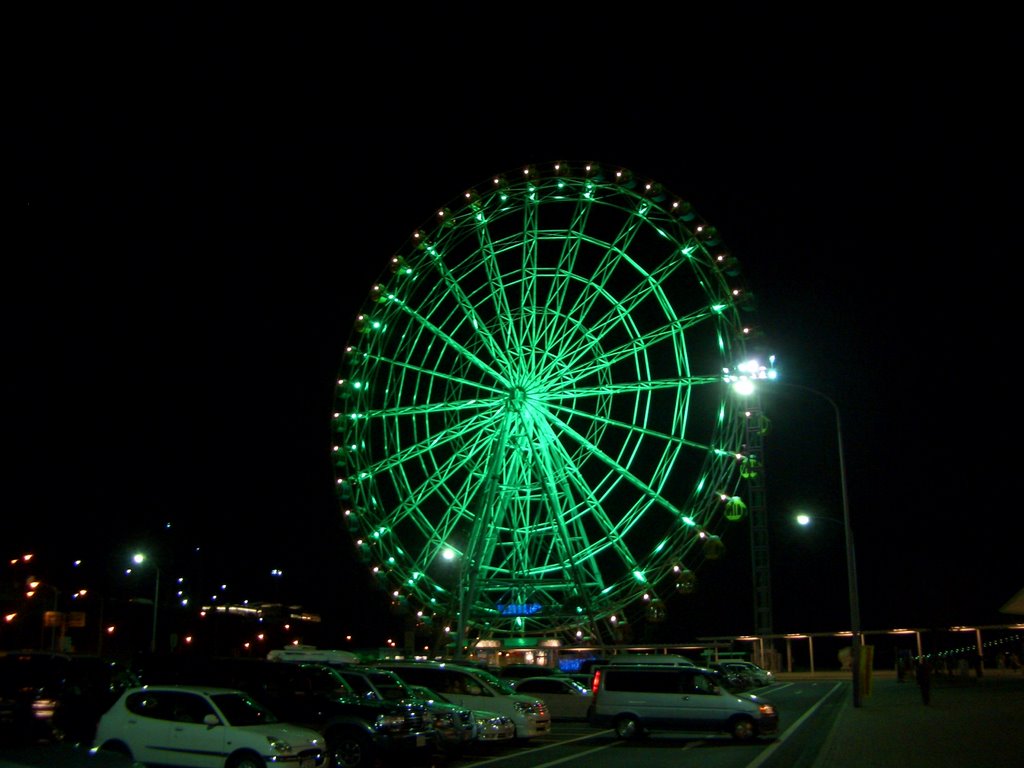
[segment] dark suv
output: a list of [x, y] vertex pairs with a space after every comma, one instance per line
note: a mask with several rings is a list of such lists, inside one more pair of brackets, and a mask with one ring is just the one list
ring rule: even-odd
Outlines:
[[126, 688], [138, 683], [125, 665], [95, 656], [83, 656], [41, 651], [0, 653], [0, 746], [45, 742], [67, 742], [88, 747], [91, 743], [98, 720]]
[[435, 736], [430, 717], [423, 702], [371, 700], [358, 696], [331, 668], [317, 664], [298, 664], [252, 659], [183, 656], [177, 657], [151, 657], [138, 663], [135, 670], [143, 683], [204, 685], [242, 689], [282, 720], [314, 729], [325, 737], [334, 768], [370, 768], [377, 760], [427, 764], [433, 751]]

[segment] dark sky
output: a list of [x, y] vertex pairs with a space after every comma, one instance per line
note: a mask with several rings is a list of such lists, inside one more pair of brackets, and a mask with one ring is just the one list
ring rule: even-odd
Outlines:
[[[605, 13], [590, 4], [517, 4], [513, 12], [442, 3], [439, 11], [327, 11], [235, 4], [186, 10], [35, 14], [21, 27], [15, 108], [8, 111], [18, 187], [4, 266], [5, 558], [26, 549], [116, 561], [136, 546], [163, 547], [163, 558], [186, 558], [184, 542], [203, 541], [203, 568], [265, 592], [268, 569], [279, 566], [307, 606], [386, 621], [338, 523], [329, 453], [333, 384], [356, 313], [396, 248], [440, 206], [493, 175], [532, 163], [597, 160], [657, 180], [719, 228], [757, 298], [757, 321], [787, 380], [828, 394], [840, 408], [865, 628], [1006, 622], [998, 608], [1021, 587], [1013, 381], [1016, 227], [1021, 206], [1016, 83], [1007, 20], [981, 12], [898, 17], [866, 4], [800, 15], [767, 7], [684, 13], [673, 3]], [[797, 508], [841, 516], [834, 415], [825, 401], [788, 391], [764, 400], [774, 427], [765, 445], [775, 627], [780, 631], [833, 628], [848, 621], [842, 530], [795, 531], [788, 520]], [[685, 636], [747, 632], [752, 626], [749, 538], [742, 532], [727, 540], [730, 556], [707, 569], [698, 595], [672, 618]]]

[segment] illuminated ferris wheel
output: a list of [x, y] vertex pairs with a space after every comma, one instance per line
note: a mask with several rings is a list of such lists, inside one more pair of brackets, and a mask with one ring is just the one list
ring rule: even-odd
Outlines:
[[722, 372], [742, 358], [745, 330], [741, 316], [745, 298], [734, 264], [712, 227], [657, 184], [591, 164], [550, 164], [500, 175], [441, 209], [391, 260], [357, 317], [335, 390], [334, 447], [338, 495], [360, 557], [386, 585], [394, 606], [424, 624], [469, 638], [531, 636], [615, 640], [639, 614], [656, 620], [670, 590], [692, 591], [699, 563], [720, 553], [720, 527], [743, 512], [737, 495], [746, 429], [741, 403], [734, 403]]

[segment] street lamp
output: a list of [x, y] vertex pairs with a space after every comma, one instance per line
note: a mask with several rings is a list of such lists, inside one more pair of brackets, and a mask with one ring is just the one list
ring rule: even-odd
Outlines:
[[[155, 575], [155, 581], [153, 602], [150, 652], [155, 654], [156, 648], [158, 610], [159, 600], [160, 576], [160, 568], [154, 561]], [[133, 562], [141, 566], [147, 559], [146, 555], [142, 553], [135, 553], [132, 558]]]
[[[778, 381], [774, 368], [768, 369], [754, 362], [741, 364], [736, 375], [727, 374], [727, 381], [731, 381], [739, 394], [750, 394], [753, 390], [753, 379], [771, 379], [772, 385], [795, 389], [812, 394], [826, 401], [834, 411], [840, 476], [847, 566], [850, 618], [852, 637], [851, 647], [852, 665], [852, 698], [854, 707], [861, 707], [861, 684], [859, 668], [862, 644], [854, 542], [850, 519], [840, 411], [832, 398], [818, 390], [798, 384]], [[774, 364], [774, 356], [770, 359]]]

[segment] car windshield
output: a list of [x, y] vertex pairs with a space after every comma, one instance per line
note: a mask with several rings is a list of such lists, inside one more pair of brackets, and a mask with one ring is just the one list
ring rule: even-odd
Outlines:
[[417, 697], [429, 701], [435, 701], [447, 704], [452, 704], [451, 700], [447, 699], [443, 694], [436, 692], [429, 688], [422, 686], [410, 686], [410, 691]]
[[302, 665], [314, 692], [325, 693], [335, 695], [354, 695], [354, 690], [338, 672], [330, 667], [318, 665]]
[[415, 697], [415, 693], [409, 689], [399, 677], [386, 672], [367, 672], [367, 676], [375, 689], [383, 698], [391, 700], [398, 700], [411, 698]]
[[486, 671], [480, 670], [473, 670], [471, 674], [504, 694], [515, 694], [515, 688], [506, 681], [501, 679], [494, 675]]
[[211, 698], [231, 726], [243, 726], [258, 725], [279, 722], [274, 714], [257, 703], [247, 695], [235, 693], [212, 694]]

